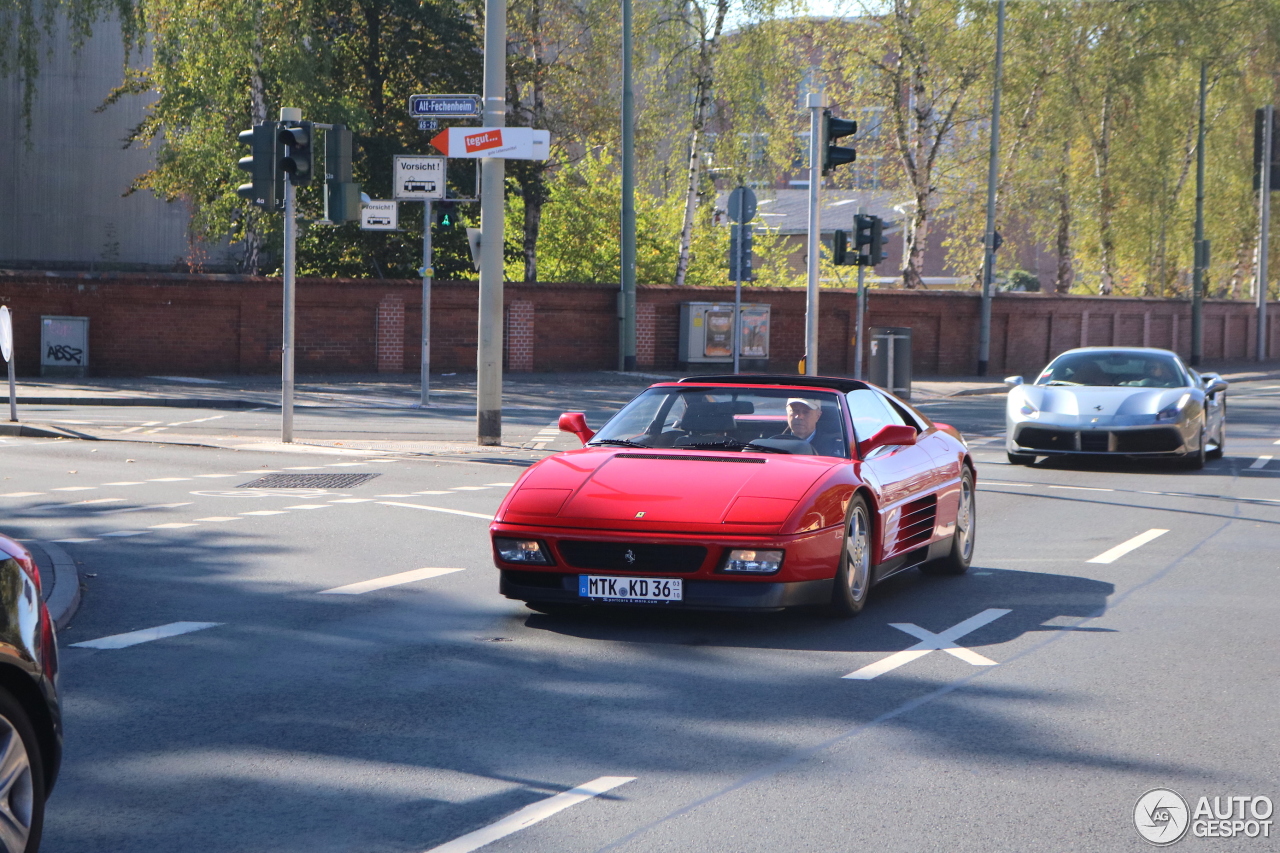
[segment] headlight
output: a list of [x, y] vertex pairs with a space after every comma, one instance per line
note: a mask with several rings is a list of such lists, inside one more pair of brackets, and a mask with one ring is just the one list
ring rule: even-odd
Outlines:
[[1175, 404], [1169, 406], [1157, 413], [1156, 418], [1156, 422], [1169, 422], [1178, 420], [1182, 409], [1190, 399], [1190, 393], [1184, 393]]
[[548, 565], [552, 562], [546, 549], [538, 540], [522, 540], [502, 538], [495, 538], [494, 542], [500, 557], [505, 561], [513, 563]]
[[785, 553], [781, 550], [756, 550], [736, 549], [730, 551], [723, 570], [729, 572], [764, 574], [776, 573], [780, 568]]

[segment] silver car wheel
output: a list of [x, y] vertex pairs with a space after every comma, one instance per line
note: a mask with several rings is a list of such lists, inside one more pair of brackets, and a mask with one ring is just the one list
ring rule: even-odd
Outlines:
[[965, 563], [971, 560], [974, 544], [973, 529], [976, 515], [975, 511], [973, 487], [968, 478], [962, 478], [960, 504], [957, 517], [956, 544]]
[[847, 577], [851, 596], [856, 601], [860, 601], [865, 595], [868, 587], [870, 551], [869, 526], [865, 510], [860, 506], [856, 506], [851, 517], [845, 544], [848, 567]]
[[35, 803], [35, 795], [30, 758], [21, 736], [8, 718], [0, 716], [0, 848], [7, 853], [24, 853], [30, 836]]

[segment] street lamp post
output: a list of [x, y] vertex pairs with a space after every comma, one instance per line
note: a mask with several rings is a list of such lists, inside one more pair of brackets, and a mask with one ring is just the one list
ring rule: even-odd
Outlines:
[[986, 221], [984, 236], [984, 256], [978, 362], [977, 369], [978, 376], [986, 376], [988, 371], [991, 331], [992, 293], [995, 262], [995, 224], [999, 161], [999, 144], [1004, 31], [1006, 7], [1006, 0], [998, 0], [996, 42], [988, 177]]

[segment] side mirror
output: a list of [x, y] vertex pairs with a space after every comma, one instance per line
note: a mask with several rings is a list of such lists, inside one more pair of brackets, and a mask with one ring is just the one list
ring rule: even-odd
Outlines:
[[908, 446], [915, 445], [917, 441], [917, 434], [915, 428], [904, 425], [888, 425], [883, 427], [872, 436], [858, 444], [859, 455], [864, 458], [875, 449], [884, 446]]
[[1210, 395], [1227, 390], [1229, 386], [1228, 382], [1220, 378], [1213, 378], [1207, 385], [1206, 390], [1206, 394]]
[[1023, 377], [1019, 375], [1016, 375], [1003, 378], [1003, 383], [1011, 388], [1023, 385], [1024, 381]]
[[558, 422], [558, 426], [561, 431], [572, 433], [585, 445], [595, 434], [587, 425], [584, 412], [569, 412], [561, 415]]

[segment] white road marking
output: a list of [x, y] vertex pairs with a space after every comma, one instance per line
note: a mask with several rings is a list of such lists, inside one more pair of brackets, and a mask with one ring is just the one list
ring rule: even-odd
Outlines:
[[102, 534], [103, 537], [108, 537], [119, 538], [143, 535], [147, 534], [148, 531], [136, 531], [127, 530], [123, 531], [118, 531]]
[[191, 424], [205, 422], [226, 417], [224, 415], [217, 415], [193, 420], [169, 423], [168, 426], [174, 426]]
[[140, 425], [144, 427], [150, 426], [154, 426], [162, 423], [158, 421], [153, 421], [149, 422], [145, 422]]
[[458, 487], [452, 487], [450, 491], [468, 491], [485, 490], [490, 487], [484, 486], [460, 486]]
[[997, 663], [969, 649], [955, 645], [955, 640], [1011, 612], [1009, 609], [990, 608], [958, 624], [937, 634], [910, 623], [889, 623], [892, 627], [910, 634], [922, 641], [916, 645], [843, 676], [844, 679], [869, 680], [919, 658], [935, 650], [945, 651], [960, 659], [977, 666], [991, 666]]
[[120, 434], [125, 434], [135, 432], [143, 428], [139, 426], [134, 426], [119, 431]]
[[0, 497], [10, 497], [14, 498], [35, 496], [39, 496], [45, 494], [44, 492], [12, 492], [10, 493], [0, 494]]
[[1277, 439], [1273, 444], [1280, 445], [1280, 439]]
[[288, 509], [296, 509], [309, 510], [326, 508], [330, 508], [329, 504], [318, 505], [305, 504], [301, 505], [294, 505], [285, 508]]
[[606, 777], [598, 778], [573, 789], [529, 805], [501, 820], [449, 842], [430, 849], [425, 853], [470, 853], [484, 846], [535, 824], [563, 810], [597, 796], [632, 781], [635, 777]]
[[59, 487], [50, 490], [52, 491], [77, 491], [92, 490], [98, 487], [95, 486], [77, 486], [73, 487]]
[[464, 570], [460, 568], [422, 568], [415, 570], [408, 571], [321, 591], [319, 594], [335, 594], [354, 595], [440, 576]]
[[1088, 487], [1061, 485], [1049, 485], [1048, 488], [1055, 489], [1080, 490], [1092, 491], [1111, 492], [1116, 490], [1109, 488]]
[[534, 442], [533, 449], [537, 450], [541, 450], [545, 449], [547, 442]]
[[71, 506], [90, 505], [99, 504], [119, 502], [123, 502], [127, 499], [121, 498], [100, 498], [98, 499], [92, 499], [74, 502], [67, 505]]
[[280, 514], [287, 514], [287, 512], [282, 510], [270, 511], [272, 510], [261, 510], [257, 511], [251, 511], [240, 513], [240, 515], [247, 516], [264, 516]]
[[1269, 461], [1271, 461], [1273, 457], [1270, 455], [1261, 455], [1248, 467], [1251, 469], [1260, 469], [1265, 467]]
[[105, 486], [128, 486], [145, 484], [145, 481], [120, 481], [118, 482], [114, 482], [101, 484]]
[[1108, 564], [1113, 562], [1117, 559], [1168, 532], [1166, 529], [1151, 529], [1114, 547], [1087, 561], [1089, 563], [1095, 563]]
[[158, 505], [152, 505], [106, 510], [95, 511], [95, 515], [111, 515], [128, 513], [151, 510], [160, 509], [176, 508], [190, 505], [194, 502], [181, 502]]
[[213, 622], [176, 622], [164, 625], [72, 644], [72, 647], [99, 649], [120, 649], [148, 642], [206, 629], [221, 624]]
[[513, 482], [497, 482], [493, 483], [485, 484], [493, 487], [510, 487], [516, 484]]
[[460, 515], [488, 520], [493, 520], [493, 516], [485, 514], [432, 506], [388, 501], [380, 501], [379, 503], [384, 505], [404, 507]]
[[171, 482], [188, 481], [193, 478], [181, 477], [166, 477], [164, 478], [155, 478], [148, 481], [149, 482]]
[[278, 473], [281, 471], [275, 470], [262, 469], [260, 470], [252, 470], [237, 472], [239, 474], [261, 474]]
[[[450, 491], [434, 490], [425, 490], [417, 492], [413, 493], [419, 495], [441, 495], [450, 494]], [[39, 493], [31, 493], [34, 494], [41, 494]]]
[[413, 497], [417, 493], [411, 493], [407, 494], [389, 494], [379, 495], [376, 497], [383, 498], [402, 498]]
[[66, 538], [51, 541], [58, 543], [76, 544], [83, 543], [87, 543], [99, 541], [97, 538]]
[[162, 427], [164, 426], [145, 430], [142, 434], [155, 434], [168, 429], [168, 427]]
[[239, 475], [233, 474], [203, 474], [201, 475], [194, 475], [198, 478], [225, 478], [236, 477]]
[[191, 527], [199, 525], [192, 523], [186, 523], [172, 522], [170, 523], [165, 523], [149, 526], [149, 529], [174, 529]]
[[345, 467], [360, 466], [374, 463], [354, 462], [345, 462], [341, 463], [331, 463], [324, 467]]
[[318, 470], [321, 466], [291, 466], [286, 468], [282, 470], [306, 471], [313, 470]]
[[329, 502], [330, 503], [353, 503], [370, 502], [374, 499], [345, 498], [340, 499], [336, 499]]
[[223, 517], [215, 516], [213, 517], [208, 517], [196, 519], [199, 522], [223, 522], [235, 520], [240, 520], [239, 517]]

